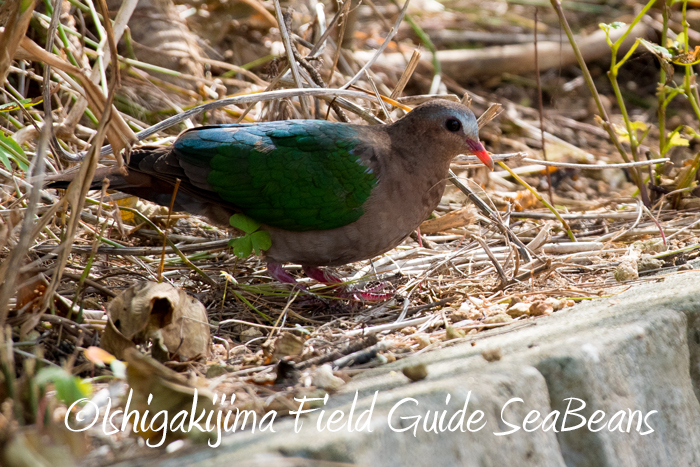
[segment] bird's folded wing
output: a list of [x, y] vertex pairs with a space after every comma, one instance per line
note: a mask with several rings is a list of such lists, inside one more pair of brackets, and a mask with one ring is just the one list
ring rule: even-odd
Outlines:
[[[185, 132], [176, 142], [168, 159], [175, 157], [190, 184], [200, 189], [216, 193], [224, 200], [259, 222], [282, 229], [298, 231], [333, 229], [356, 221], [364, 212], [363, 206], [379, 179], [375, 168], [369, 162], [372, 148], [359, 137], [355, 127], [327, 122], [306, 120], [278, 122], [254, 125], [229, 125], [199, 128]], [[171, 161], [163, 160], [163, 164], [170, 166]]]

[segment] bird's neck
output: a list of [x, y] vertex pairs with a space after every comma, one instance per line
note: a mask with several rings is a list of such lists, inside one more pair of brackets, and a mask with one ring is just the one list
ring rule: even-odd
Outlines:
[[429, 132], [419, 126], [406, 127], [393, 124], [386, 128], [392, 153], [397, 155], [397, 164], [401, 164], [407, 174], [418, 174], [422, 178], [429, 178], [435, 182], [446, 177], [451, 161], [456, 154], [451, 154], [448, 150], [437, 143]]
[[426, 218], [438, 204], [444, 192], [451, 158], [443, 153], [444, 149], [432, 144], [430, 136], [416, 128], [416, 132], [403, 130], [397, 132], [393, 126], [387, 128], [388, 142], [390, 146], [391, 161], [385, 161], [386, 166], [383, 171], [385, 186], [391, 186], [394, 206], [403, 206], [407, 211], [413, 213], [411, 222], [418, 224]]

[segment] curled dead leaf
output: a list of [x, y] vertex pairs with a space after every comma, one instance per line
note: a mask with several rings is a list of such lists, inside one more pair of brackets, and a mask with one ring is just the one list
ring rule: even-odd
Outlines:
[[288, 332], [278, 338], [275, 342], [275, 346], [273, 355], [273, 359], [277, 361], [287, 356], [300, 356], [304, 348], [304, 340]]
[[124, 350], [124, 359], [128, 363], [126, 374], [131, 389], [129, 403], [129, 410], [139, 411], [138, 431], [134, 430], [136, 434], [150, 441], [148, 445], [157, 446], [161, 439], [165, 439], [163, 447], [173, 440], [188, 437], [201, 442], [217, 434], [215, 428], [210, 432], [199, 432], [197, 423], [188, 428], [187, 423], [179, 424], [168, 423], [165, 427], [155, 418], [160, 417], [161, 422], [166, 413], [168, 421], [172, 421], [177, 417], [183, 417], [186, 422], [190, 420], [191, 412], [194, 408], [197, 417], [203, 412], [207, 414], [216, 412], [216, 397], [207, 389], [191, 383], [182, 375], [166, 367], [152, 358], [144, 355], [134, 348]]
[[176, 359], [182, 361], [209, 356], [210, 332], [206, 310], [202, 304], [182, 291], [164, 283], [143, 282], [128, 289], [113, 299], [108, 308], [109, 321], [102, 338], [100, 346], [119, 359], [123, 359], [125, 350], [134, 346], [152, 341], [155, 347], [163, 351], [152, 354], [160, 359]]

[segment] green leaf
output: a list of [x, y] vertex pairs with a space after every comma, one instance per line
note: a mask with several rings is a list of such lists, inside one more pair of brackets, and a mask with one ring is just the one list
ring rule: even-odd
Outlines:
[[621, 29], [627, 26], [627, 24], [623, 22], [614, 22], [609, 24], [610, 29], [617, 30], [617, 29]]
[[232, 239], [229, 242], [229, 246], [233, 247], [234, 254], [240, 258], [247, 258], [252, 252], [252, 243], [250, 234], [244, 236]]
[[647, 124], [643, 123], [645, 122], [637, 121], [635, 121], [630, 124], [630, 125], [632, 129], [637, 130], [646, 131], [648, 128]]
[[8, 170], [12, 170], [10, 160], [15, 161], [22, 171], [28, 171], [28, 166], [26, 156], [23, 150], [17, 142], [11, 137], [0, 131], [0, 161], [5, 165]]
[[700, 134], [698, 133], [692, 128], [688, 126], [684, 126], [683, 130], [690, 136], [693, 138], [700, 139]]
[[637, 39], [650, 51], [656, 55], [661, 59], [670, 60], [672, 56], [671, 52], [666, 48], [641, 38]]
[[611, 30], [621, 29], [622, 28], [626, 26], [626, 24], [622, 22], [614, 22], [609, 24], [603, 23], [599, 23], [599, 28], [606, 32], [606, 37], [607, 35], [609, 39], [609, 34]]
[[254, 250], [256, 255], [261, 255], [263, 251], [268, 250], [271, 246], [271, 238], [269, 232], [265, 231], [258, 231], [261, 225], [260, 223], [242, 214], [234, 214], [230, 219], [230, 224], [234, 227], [245, 232], [245, 235], [230, 240], [229, 244], [233, 249], [234, 254], [240, 258], [247, 258]]
[[4, 166], [10, 170], [12, 170], [11, 167], [11, 163], [5, 152], [3, 152], [1, 145], [0, 147], [0, 161]]
[[255, 232], [260, 226], [260, 224], [254, 220], [242, 214], [234, 214], [230, 219], [230, 224], [234, 227], [248, 234]]
[[679, 133], [675, 131], [671, 133], [670, 132], [668, 143], [667, 142], [668, 147], [681, 146], [689, 146], [689, 140], [686, 139], [682, 137], [680, 133]]
[[[20, 108], [15, 102], [10, 102], [6, 104], [0, 105], [0, 113], [12, 111], [17, 110]], [[34, 102], [29, 98], [18, 101], [24, 108], [29, 108], [37, 105], [43, 102], [43, 99], [39, 99], [38, 101]]]
[[684, 48], [685, 42], [685, 34], [686, 33], [682, 32], [678, 34], [675, 40], [675, 44], [676, 42], [679, 46], [679, 50], [683, 48]]
[[261, 231], [257, 231], [250, 235], [251, 243], [256, 255], [261, 255], [263, 251], [268, 250], [271, 246], [271, 238], [269, 232], [263, 230]]
[[35, 379], [36, 384], [41, 385], [52, 383], [55, 387], [57, 398], [69, 406], [75, 402], [88, 396], [92, 391], [92, 387], [90, 383], [72, 375], [62, 368], [53, 366], [43, 368], [39, 371]]
[[630, 140], [630, 136], [626, 128], [622, 126], [614, 124], [612, 124], [613, 128], [613, 129], [618, 136], [618, 141], [628, 143]]

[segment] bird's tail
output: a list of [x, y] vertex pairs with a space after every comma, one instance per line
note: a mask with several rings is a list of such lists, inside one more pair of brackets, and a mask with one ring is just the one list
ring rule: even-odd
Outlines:
[[[119, 169], [115, 167], [106, 167], [98, 168], [91, 183], [91, 189], [100, 190], [105, 179], [109, 184], [109, 189], [123, 192], [167, 207], [172, 203], [174, 211], [183, 211], [204, 216], [217, 225], [228, 226], [228, 221], [235, 208], [221, 198], [215, 193], [200, 189], [192, 185], [177, 161], [171, 157], [171, 147], [162, 147], [144, 146], [132, 151], [127, 167]], [[66, 188], [79, 172], [75, 171], [56, 175], [47, 180], [47, 188]], [[179, 178], [181, 182], [174, 200], [175, 186]]]
[[[145, 188], [144, 183], [148, 186], [149, 178], [139, 171], [140, 166], [148, 159], [154, 159], [169, 152], [169, 148], [146, 146], [132, 150], [128, 165], [122, 168], [112, 167], [98, 167], [92, 180], [90, 189], [96, 190], [101, 188], [105, 178], [109, 183], [109, 188], [130, 193], [129, 188]], [[78, 174], [80, 166], [77, 166], [64, 172], [46, 177], [46, 188], [57, 189], [66, 189]], [[141, 196], [147, 199], [148, 197]]]

